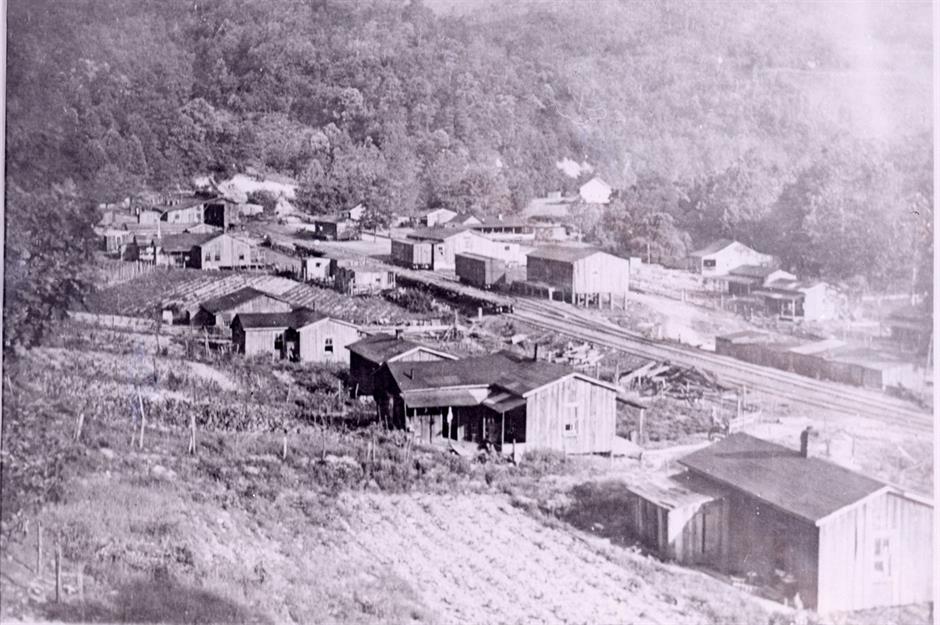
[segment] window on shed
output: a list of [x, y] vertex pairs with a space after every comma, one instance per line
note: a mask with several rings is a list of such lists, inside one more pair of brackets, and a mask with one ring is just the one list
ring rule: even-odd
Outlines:
[[564, 390], [564, 402], [562, 414], [564, 418], [563, 436], [577, 436], [578, 432], [578, 414], [577, 391], [576, 385], [574, 381], [568, 380], [567, 386]]
[[334, 349], [333, 348], [333, 338], [329, 337], [325, 339], [324, 346], [324, 351], [327, 353], [333, 353]]
[[714, 259], [705, 259], [703, 262], [703, 266], [707, 268], [715, 268], [716, 266], [716, 260]]
[[245, 259], [245, 255], [244, 251], [240, 251], [238, 255], [238, 259], [241, 261], [244, 261]]

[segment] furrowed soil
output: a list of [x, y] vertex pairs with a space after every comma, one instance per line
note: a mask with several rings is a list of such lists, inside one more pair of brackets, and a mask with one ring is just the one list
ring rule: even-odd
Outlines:
[[[327, 421], [316, 416], [328, 409], [340, 371], [228, 359], [200, 362], [154, 354], [142, 359], [137, 341], [116, 342], [117, 334], [64, 325], [55, 344], [19, 356], [5, 370], [0, 535], [0, 619], [7, 621], [202, 623], [506, 623], [755, 624], [789, 622], [794, 612], [742, 592], [705, 574], [664, 563], [637, 550], [607, 517], [612, 507], [596, 498], [606, 490], [579, 487], [638, 470], [630, 464], [535, 453], [518, 467], [487, 455], [469, 459], [407, 442], [406, 436], [348, 420]], [[61, 552], [61, 588], [55, 601], [55, 551]], [[191, 418], [197, 422], [196, 454], [188, 453]], [[140, 407], [148, 416], [141, 442]]]

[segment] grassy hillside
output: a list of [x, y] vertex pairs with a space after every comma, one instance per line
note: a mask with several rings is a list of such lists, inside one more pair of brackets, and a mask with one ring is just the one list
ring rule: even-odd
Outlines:
[[[394, 434], [358, 424], [356, 409], [330, 423], [315, 416], [325, 408], [333, 372], [295, 367], [184, 361], [176, 350], [157, 356], [151, 337], [63, 325], [55, 344], [36, 349], [12, 363], [5, 379], [2, 469], [2, 617], [75, 621], [308, 623], [465, 622], [539, 622], [760, 623], [776, 618], [755, 600], [703, 575], [673, 567], [586, 534], [556, 517], [570, 505], [561, 492], [596, 473], [592, 465], [546, 454], [516, 468], [493, 459], [465, 459], [408, 443]], [[60, 603], [54, 601], [53, 553], [61, 547], [63, 592]], [[187, 454], [189, 413], [197, 420], [197, 452]], [[41, 524], [44, 548], [41, 571], [36, 575], [37, 524]], [[140, 402], [148, 418], [142, 446], [139, 437]], [[86, 415], [77, 439], [78, 417]], [[285, 458], [283, 425], [288, 432]]]

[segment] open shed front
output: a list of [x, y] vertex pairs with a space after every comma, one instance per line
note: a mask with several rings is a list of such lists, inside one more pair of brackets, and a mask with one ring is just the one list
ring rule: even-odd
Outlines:
[[518, 397], [489, 397], [482, 400], [479, 396], [480, 390], [468, 389], [458, 392], [437, 392], [420, 395], [409, 394], [403, 407], [403, 417], [406, 429], [410, 430], [418, 440], [431, 444], [450, 441], [457, 443], [471, 443], [475, 446], [489, 445], [498, 451], [510, 451], [513, 443], [524, 444], [526, 433], [526, 413], [525, 400]]

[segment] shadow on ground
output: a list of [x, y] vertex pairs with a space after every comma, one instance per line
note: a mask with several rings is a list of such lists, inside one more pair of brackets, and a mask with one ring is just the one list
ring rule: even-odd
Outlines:
[[272, 622], [268, 617], [208, 591], [184, 586], [172, 580], [141, 579], [130, 583], [120, 588], [116, 597], [111, 605], [95, 602], [80, 603], [76, 600], [60, 604], [49, 604], [46, 608], [46, 617], [66, 622], [104, 622], [194, 624], [241, 623], [268, 624]]

